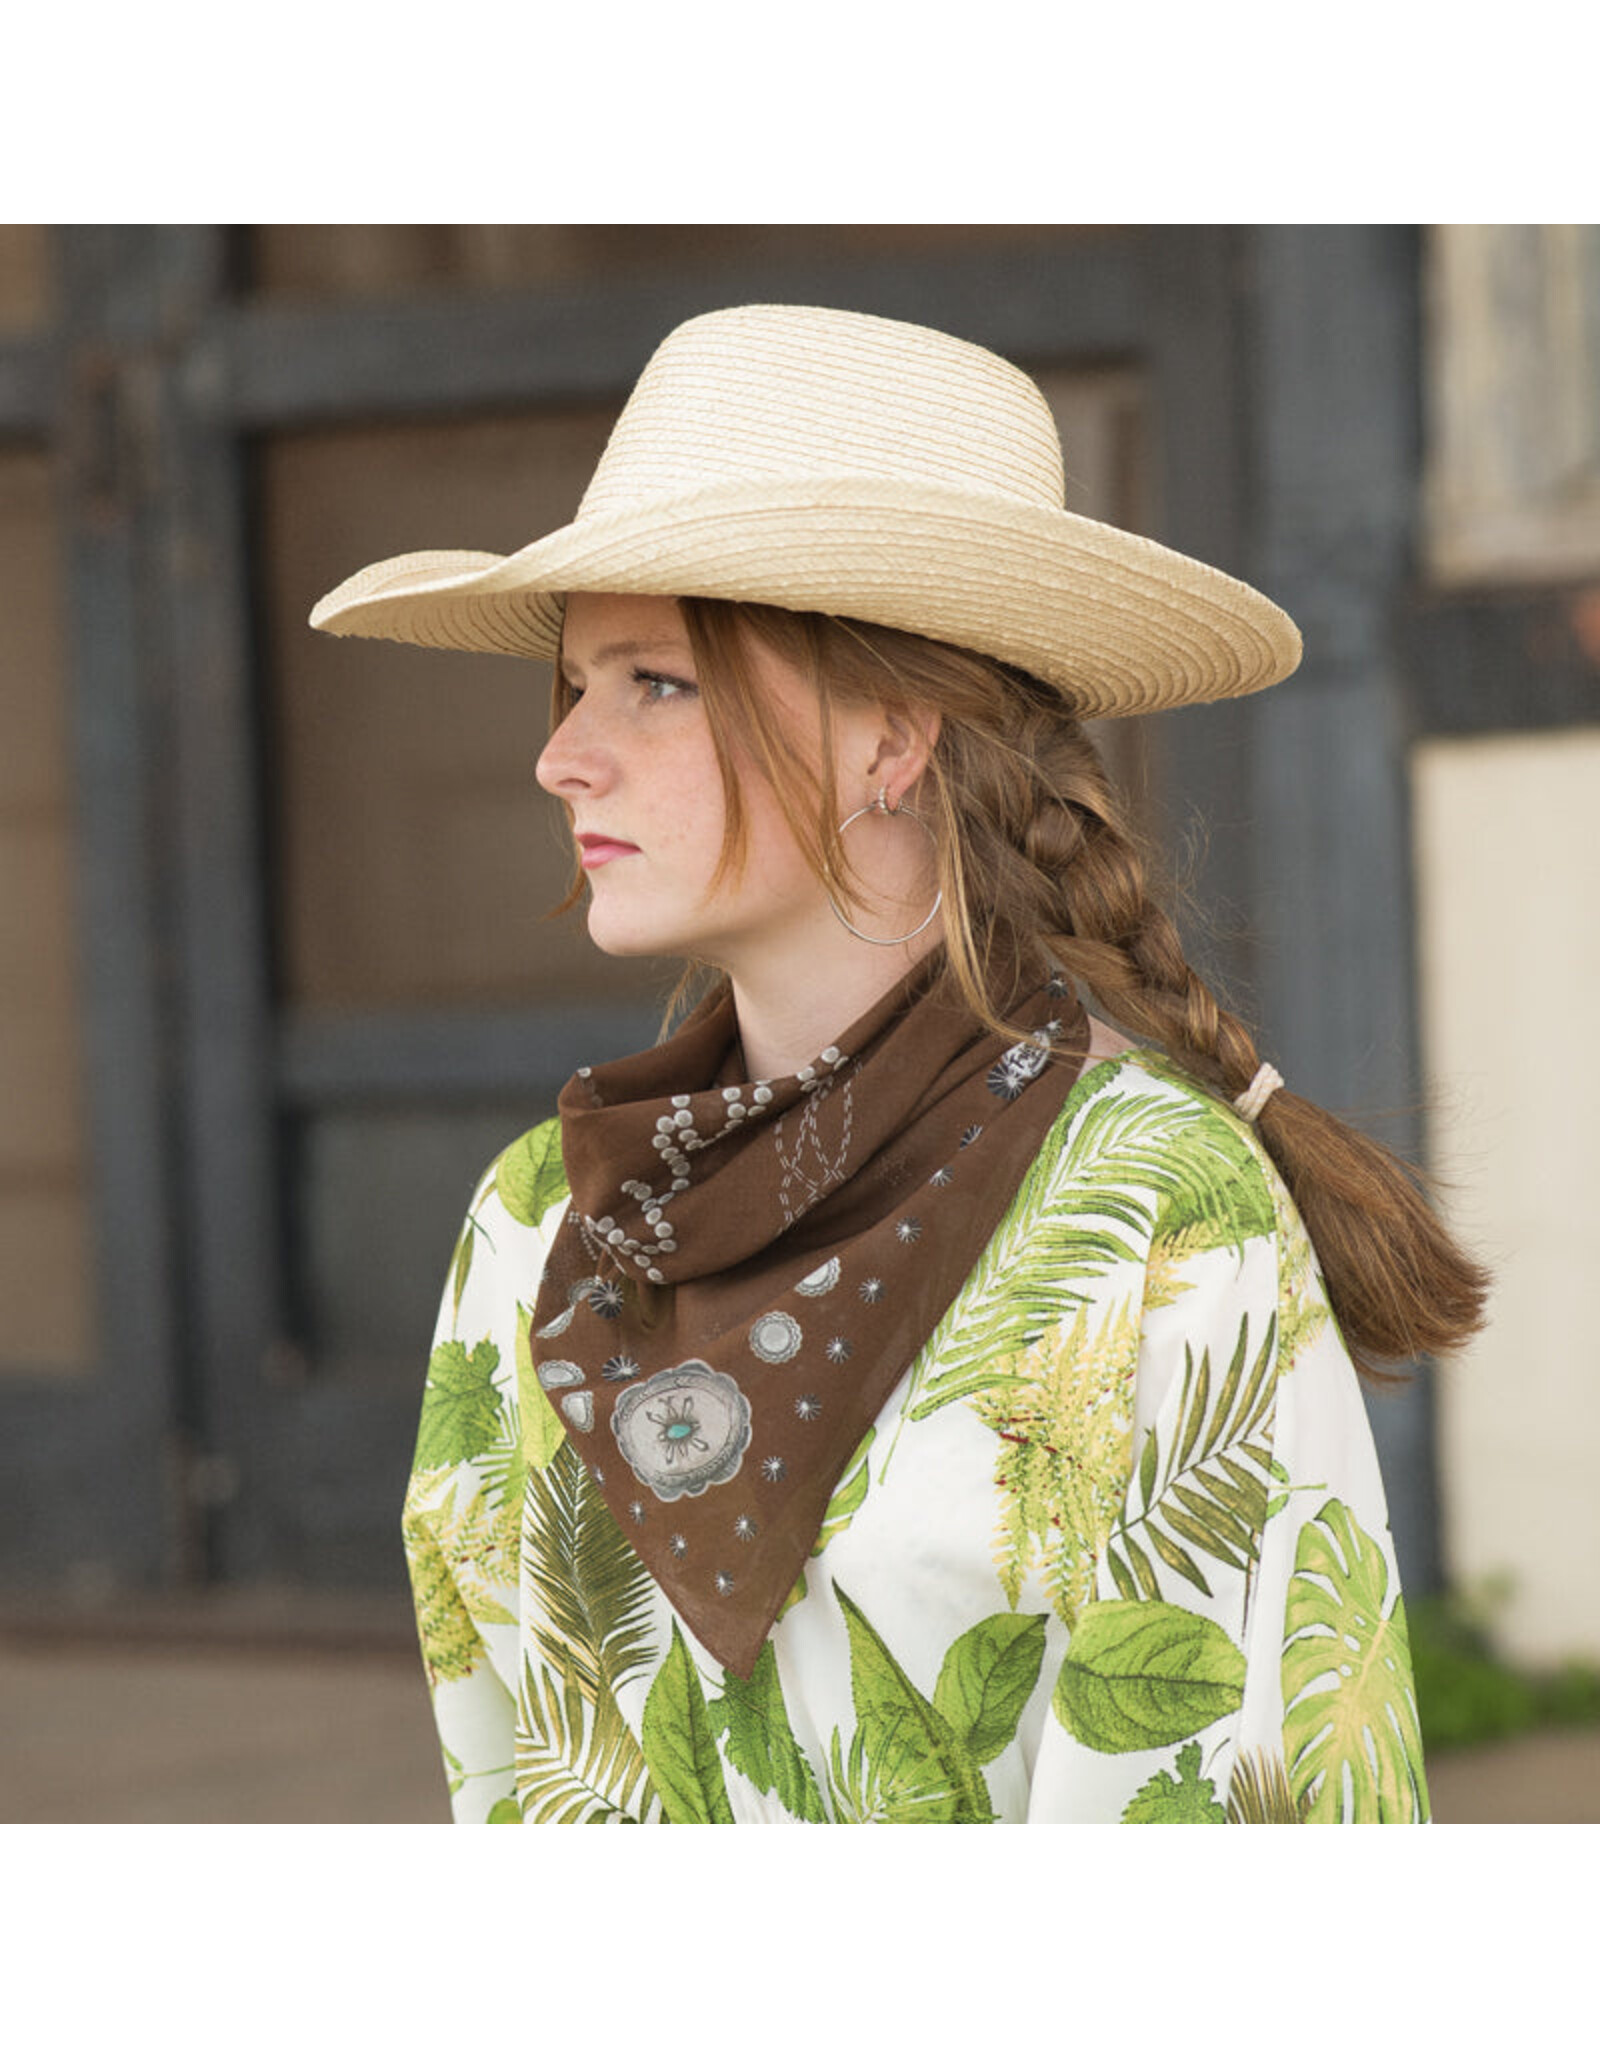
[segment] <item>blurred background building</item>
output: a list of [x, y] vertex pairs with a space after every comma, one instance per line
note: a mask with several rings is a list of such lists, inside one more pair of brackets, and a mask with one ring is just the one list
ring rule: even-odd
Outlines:
[[1102, 728], [1116, 770], [1191, 886], [1193, 940], [1294, 1084], [1440, 1171], [1451, 1213], [1500, 1274], [1492, 1329], [1467, 1362], [1372, 1404], [1409, 1586], [1504, 1582], [1503, 1647], [1531, 1662], [1600, 1651], [1600, 1322], [1586, 1288], [1600, 1225], [1600, 1086], [1586, 1040], [1600, 992], [1600, 230], [1571, 227], [8, 227], [0, 244], [0, 1594], [94, 1615], [138, 1593], [209, 1586], [402, 1600], [397, 1521], [435, 1305], [472, 1181], [580, 1065], [647, 1040], [671, 972], [593, 956], [576, 921], [542, 921], [566, 883], [561, 838], [533, 783], [548, 681], [526, 664], [313, 636], [304, 621], [317, 596], [367, 561], [421, 547], [512, 550], [568, 519], [623, 396], [664, 331], [710, 306], [770, 299], [847, 306], [941, 326], [1002, 351], [1038, 376], [1061, 419], [1072, 509], [1137, 527], [1258, 582], [1301, 623], [1308, 653], [1299, 677], [1261, 698]]

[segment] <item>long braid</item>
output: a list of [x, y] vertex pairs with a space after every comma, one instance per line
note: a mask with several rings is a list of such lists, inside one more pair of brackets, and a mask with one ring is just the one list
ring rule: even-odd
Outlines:
[[[928, 771], [946, 913], [946, 980], [951, 994], [997, 1030], [1024, 982], [1056, 963], [1082, 984], [1111, 1021], [1160, 1047], [1201, 1084], [1229, 1103], [1248, 1086], [1261, 1061], [1253, 1035], [1188, 963], [1173, 921], [1148, 889], [1143, 862], [1092, 742], [1054, 690], [1018, 668], [911, 634], [819, 615], [683, 599], [724, 774], [733, 836], [741, 829], [735, 757], [772, 776], [770, 737], [760, 731], [757, 694], [736, 653], [744, 627], [815, 680], [824, 703], [875, 702], [942, 721]], [[1374, 1363], [1457, 1349], [1481, 1324], [1488, 1276], [1451, 1238], [1428, 1206], [1415, 1168], [1297, 1093], [1279, 1089], [1256, 1123], [1316, 1246], [1334, 1309], [1358, 1365], [1377, 1378]], [[823, 813], [801, 839], [820, 876], [827, 879], [831, 778], [824, 770]], [[788, 811], [794, 792], [778, 782]]]
[[[1144, 866], [1097, 753], [1081, 727], [1038, 701], [1038, 684], [1011, 676], [1014, 732], [963, 733], [953, 752], [1005, 757], [1004, 800], [969, 809], [994, 870], [982, 901], [1011, 909], [1025, 893], [1031, 913], [1026, 926], [1049, 954], [1086, 987], [1112, 1022], [1164, 1049], [1185, 1071], [1230, 1103], [1248, 1086], [1262, 1061], [1253, 1035], [1187, 961], [1174, 921], [1147, 889]], [[1487, 1276], [1456, 1245], [1423, 1198], [1421, 1176], [1392, 1152], [1302, 1096], [1281, 1088], [1266, 1103], [1256, 1125], [1316, 1244], [1336, 1316], [1357, 1359], [1375, 1378], [1374, 1363], [1457, 1348], [1481, 1323]], [[1020, 762], [1032, 767], [1032, 810], [1018, 832], [1015, 785]], [[970, 796], [998, 784], [969, 759], [957, 770]], [[1040, 917], [1039, 883], [1054, 897], [1053, 917]]]

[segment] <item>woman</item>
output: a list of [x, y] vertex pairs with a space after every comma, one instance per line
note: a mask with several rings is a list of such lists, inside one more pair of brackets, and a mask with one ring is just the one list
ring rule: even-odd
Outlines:
[[[509, 1147], [477, 1188], [445, 1293], [405, 1517], [409, 1560], [455, 1808], [460, 1819], [733, 1821], [1424, 1820], [1427, 1807], [1404, 1622], [1378, 1472], [1352, 1364], [1449, 1348], [1476, 1326], [1484, 1285], [1387, 1154], [1292, 1094], [1182, 957], [1079, 721], [1266, 688], [1297, 665], [1298, 634], [1266, 598], [1200, 564], [1062, 510], [1061, 453], [1044, 399], [1010, 364], [942, 334], [852, 314], [778, 306], [704, 315], [667, 338], [628, 403], [574, 524], [514, 556], [414, 555], [360, 572], [312, 614], [326, 630], [558, 657], [553, 731], [537, 773], [571, 821], [594, 941], [608, 953], [676, 953], [709, 982], [700, 1006], [654, 1050], [573, 1077], [552, 1120]], [[1076, 987], [1135, 1039], [1085, 1015]]]

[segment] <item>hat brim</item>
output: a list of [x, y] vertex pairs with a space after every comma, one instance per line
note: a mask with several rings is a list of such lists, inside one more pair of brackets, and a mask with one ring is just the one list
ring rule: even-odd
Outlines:
[[339, 585], [312, 611], [310, 624], [333, 634], [385, 638], [428, 647], [551, 658], [558, 650], [564, 596], [573, 591], [723, 598], [856, 618], [964, 646], [1015, 664], [1061, 688], [1084, 717], [1118, 716], [1248, 694], [1281, 681], [1299, 665], [1302, 643], [1292, 620], [1260, 592], [1195, 559], [1101, 522], [1008, 498], [852, 475], [776, 487], [770, 480], [731, 481], [581, 519], [509, 556], [457, 551], [418, 552], [371, 565]]

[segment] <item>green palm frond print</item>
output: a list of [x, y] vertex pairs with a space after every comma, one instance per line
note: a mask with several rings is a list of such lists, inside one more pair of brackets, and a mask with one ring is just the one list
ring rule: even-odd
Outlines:
[[948, 1402], [1005, 1390], [1015, 1360], [1044, 1332], [1083, 1305], [1092, 1286], [1121, 1264], [1142, 1279], [1150, 1246], [1159, 1238], [1187, 1246], [1184, 1256], [1222, 1245], [1234, 1249], [1273, 1229], [1271, 1204], [1255, 1153], [1231, 1119], [1200, 1093], [1127, 1094], [1113, 1087], [1121, 1068], [1095, 1069], [1075, 1093], [960, 1296], [961, 1315], [948, 1312], [917, 1362], [905, 1409], [910, 1420], [921, 1419]]
[[[1360, 1394], [1296, 1207], [1250, 1128], [1159, 1059], [1137, 1051], [1096, 1065], [1083, 1077], [944, 1318], [837, 1480], [798, 1584], [778, 1612], [747, 1678], [721, 1668], [645, 1570], [533, 1371], [532, 1305], [565, 1192], [557, 1125], [542, 1125], [504, 1152], [479, 1188], [446, 1278], [405, 1520], [408, 1559], [451, 1795], [462, 1818], [545, 1824], [983, 1825], [1041, 1821], [1208, 1826], [1423, 1821], [1428, 1811], [1406, 1632], [1383, 1493]], [[771, 1459], [776, 1514], [784, 1461]]]
[[1281, 1753], [1254, 1750], [1236, 1759], [1229, 1784], [1226, 1812], [1228, 1821], [1235, 1824], [1302, 1824], [1309, 1818], [1310, 1794], [1295, 1792]]
[[616, 1691], [651, 1662], [656, 1640], [650, 1616], [651, 1580], [636, 1552], [631, 1548], [569, 1441], [546, 1468], [529, 1476], [524, 1527], [524, 1571], [527, 1588], [543, 1618], [535, 1637], [548, 1662], [567, 1665], [584, 1696], [592, 1701]]
[[523, 1558], [526, 1592], [542, 1619], [532, 1630], [532, 1652], [525, 1657], [518, 1716], [518, 1774], [527, 1819], [604, 1819], [629, 1815], [638, 1802], [642, 1819], [655, 1797], [639, 1742], [617, 1703], [620, 1688], [650, 1665], [655, 1644], [649, 1575], [612, 1518], [580, 1457], [566, 1443], [546, 1467], [527, 1474]]
[[1167, 1442], [1151, 1428], [1126, 1502], [1107, 1543], [1107, 1561], [1120, 1595], [1126, 1599], [1162, 1597], [1157, 1561], [1206, 1596], [1212, 1589], [1200, 1557], [1248, 1576], [1256, 1562], [1268, 1507], [1267, 1479], [1272, 1472], [1272, 1421], [1275, 1390], [1276, 1321], [1271, 1316], [1259, 1346], [1253, 1348], [1248, 1317], [1240, 1324], [1229, 1366], [1214, 1396], [1212, 1353], [1186, 1350], [1179, 1415]]
[[515, 1748], [516, 1775], [524, 1823], [562, 1823], [631, 1822], [650, 1818], [658, 1799], [637, 1740], [609, 1692], [593, 1697], [579, 1682], [570, 1664], [536, 1665], [531, 1658], [525, 1664]]

